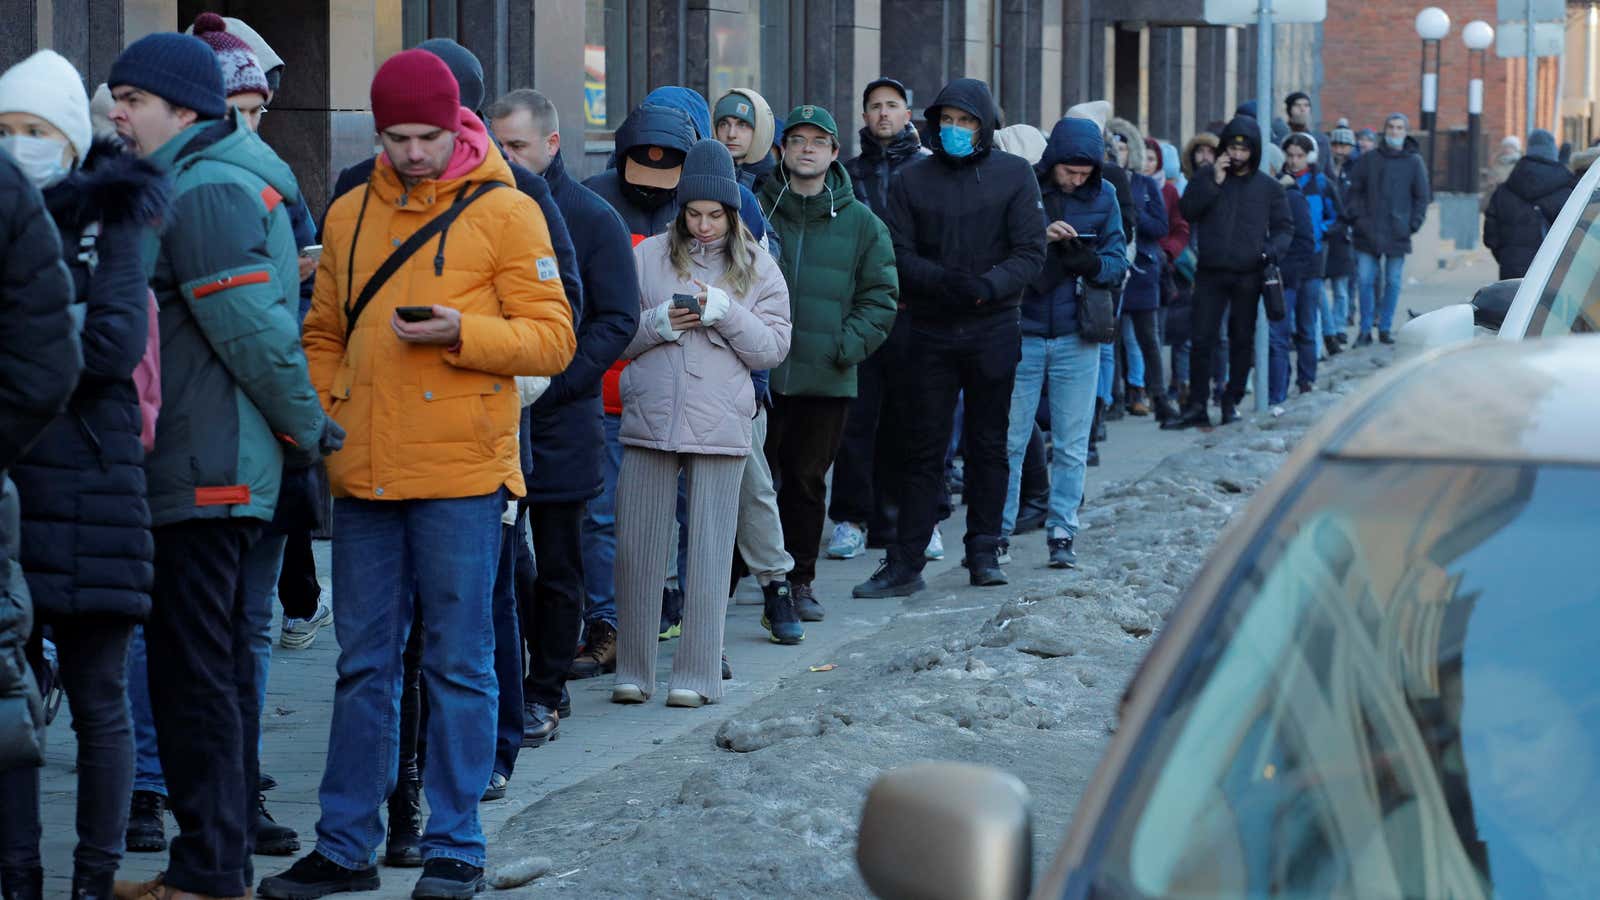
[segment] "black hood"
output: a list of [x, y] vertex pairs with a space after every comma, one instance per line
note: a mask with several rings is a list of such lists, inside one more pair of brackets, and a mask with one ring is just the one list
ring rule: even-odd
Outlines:
[[1219, 161], [1226, 152], [1228, 146], [1233, 143], [1236, 137], [1244, 137], [1250, 149], [1249, 170], [1256, 170], [1260, 167], [1262, 156], [1260, 125], [1257, 120], [1248, 116], [1238, 115], [1233, 118], [1224, 129], [1220, 137], [1220, 144], [1217, 150]]
[[57, 224], [69, 228], [81, 228], [91, 222], [151, 224], [163, 218], [169, 210], [173, 191], [170, 179], [156, 165], [125, 150], [114, 138], [96, 138], [83, 165], [66, 179], [43, 192], [48, 206]]
[[[1568, 188], [1574, 183], [1574, 176], [1568, 168], [1557, 161], [1524, 156], [1515, 165], [1505, 182], [1506, 188], [1524, 201], [1534, 203]], [[1558, 210], [1545, 210], [1547, 216], [1553, 219]]]
[[892, 139], [887, 147], [880, 144], [867, 127], [862, 127], [859, 132], [861, 141], [861, 157], [875, 163], [886, 156], [894, 164], [917, 155], [922, 145], [916, 128], [908, 123], [902, 131]]
[[[993, 135], [998, 116], [991, 92], [987, 84], [979, 79], [959, 78], [945, 86], [924, 112], [930, 133], [931, 150], [947, 163], [959, 165], [975, 162], [986, 156], [993, 146]], [[940, 140], [940, 111], [946, 105], [965, 111], [979, 119], [980, 127], [975, 137], [975, 149], [973, 154], [964, 158], [952, 157], [945, 153]]]
[[696, 126], [687, 113], [672, 107], [644, 104], [633, 110], [618, 129], [615, 138], [615, 151], [612, 158], [613, 165], [636, 146], [658, 146], [687, 152], [697, 139]]

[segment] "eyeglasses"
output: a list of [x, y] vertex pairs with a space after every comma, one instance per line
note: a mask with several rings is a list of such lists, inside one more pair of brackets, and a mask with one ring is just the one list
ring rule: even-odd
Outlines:
[[833, 145], [833, 137], [827, 136], [808, 138], [802, 135], [790, 135], [784, 139], [785, 146], [791, 149], [799, 150], [808, 146], [825, 150], [831, 149]]

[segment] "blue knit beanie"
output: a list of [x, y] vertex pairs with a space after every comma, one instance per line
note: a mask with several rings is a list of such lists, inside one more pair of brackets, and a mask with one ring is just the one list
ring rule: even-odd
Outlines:
[[694, 201], [716, 201], [736, 210], [741, 208], [741, 196], [732, 158], [725, 146], [714, 140], [700, 140], [692, 146], [685, 157], [676, 194], [677, 201], [684, 206]]
[[142, 38], [127, 47], [113, 63], [107, 83], [109, 87], [131, 86], [161, 98], [174, 106], [194, 110], [201, 119], [220, 119], [227, 114], [227, 104], [216, 56], [208, 45], [197, 37], [171, 32], [158, 32]]

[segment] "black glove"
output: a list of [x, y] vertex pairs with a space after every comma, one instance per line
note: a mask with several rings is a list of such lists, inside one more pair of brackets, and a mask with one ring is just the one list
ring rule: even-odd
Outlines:
[[1081, 239], [1069, 238], [1059, 242], [1064, 266], [1070, 274], [1080, 277], [1091, 278], [1100, 274], [1101, 262], [1097, 253]]
[[343, 447], [346, 435], [345, 430], [334, 420], [329, 416], [324, 419], [324, 425], [319, 440], [318, 447], [323, 456], [339, 451]]
[[992, 299], [989, 285], [979, 276], [967, 272], [947, 271], [942, 282], [945, 301], [952, 306], [975, 305]]

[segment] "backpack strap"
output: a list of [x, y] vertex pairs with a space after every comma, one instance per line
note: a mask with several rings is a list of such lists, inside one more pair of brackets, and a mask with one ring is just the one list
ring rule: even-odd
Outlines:
[[352, 304], [348, 295], [353, 281], [353, 259], [364, 215], [371, 192], [370, 185], [364, 195], [347, 264], [347, 293], [345, 305], [346, 319], [345, 340], [348, 345], [359, 317], [378, 291], [414, 253], [436, 235], [440, 235], [440, 245], [435, 260], [435, 275], [443, 275], [443, 234], [465, 209], [491, 190], [508, 186], [499, 181], [489, 181], [480, 185], [469, 194], [466, 185], [461, 189], [448, 210], [426, 223], [391, 253], [368, 280]]

